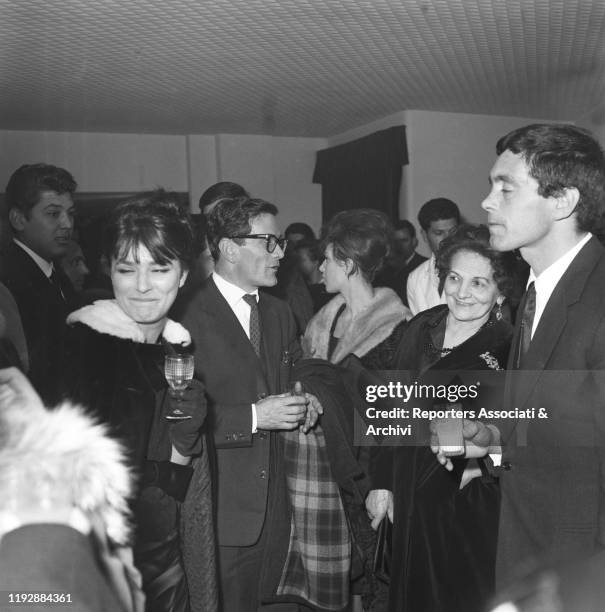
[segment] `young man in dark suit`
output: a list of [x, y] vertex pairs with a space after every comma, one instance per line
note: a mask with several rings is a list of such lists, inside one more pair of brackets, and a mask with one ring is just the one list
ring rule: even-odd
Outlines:
[[407, 307], [408, 304], [407, 295], [407, 281], [409, 274], [428, 259], [415, 251], [418, 241], [414, 225], [409, 220], [399, 220], [394, 225], [392, 252], [384, 263], [383, 267], [377, 274], [373, 282], [374, 286], [384, 286], [392, 288], [399, 296]]
[[303, 424], [305, 430], [316, 422], [318, 406], [313, 396], [284, 394], [289, 382], [290, 366], [301, 356], [292, 312], [285, 303], [258, 290], [275, 284], [277, 271], [285, 249], [276, 217], [277, 207], [265, 201], [241, 197], [221, 199], [207, 214], [208, 241], [215, 263], [214, 272], [188, 302], [182, 320], [194, 341], [196, 376], [205, 383], [209, 404], [209, 421], [216, 451], [217, 530], [219, 550], [219, 572], [223, 610], [237, 612], [259, 610], [267, 596], [267, 547], [270, 539], [272, 549], [288, 546], [290, 521], [283, 481], [283, 456], [277, 431], [294, 429]]
[[69, 244], [73, 227], [74, 205], [72, 197], [77, 185], [68, 170], [45, 164], [23, 165], [13, 173], [6, 187], [6, 200], [10, 223], [14, 237], [5, 254], [3, 282], [13, 295], [17, 304], [25, 333], [30, 364], [29, 377], [44, 400], [51, 402], [56, 399], [55, 390], [61, 356], [65, 318], [74, 305], [74, 291], [61, 269], [55, 262], [64, 254]]
[[457, 204], [447, 198], [439, 197], [427, 201], [421, 208], [418, 214], [418, 220], [421, 227], [421, 232], [432, 253], [430, 258], [419, 265], [408, 274], [406, 285], [406, 303], [414, 316], [419, 312], [433, 307], [441, 303], [445, 303], [445, 297], [439, 290], [439, 280], [436, 265], [436, 254], [442, 241], [453, 232], [460, 223], [460, 213]]
[[605, 157], [597, 141], [587, 132], [572, 125], [530, 125], [509, 133], [497, 142], [497, 159], [490, 173], [491, 191], [481, 206], [487, 211], [492, 246], [499, 251], [518, 249], [531, 268], [526, 294], [520, 304], [510, 356], [504, 402], [504, 409], [526, 411], [487, 425], [477, 421], [464, 422], [469, 453], [485, 452], [489, 445], [502, 445], [501, 493], [502, 499], [496, 569], [500, 586], [530, 569], [536, 569], [547, 563], [565, 561], [597, 552], [605, 543], [605, 375], [605, 250], [591, 232], [595, 229], [605, 197]]

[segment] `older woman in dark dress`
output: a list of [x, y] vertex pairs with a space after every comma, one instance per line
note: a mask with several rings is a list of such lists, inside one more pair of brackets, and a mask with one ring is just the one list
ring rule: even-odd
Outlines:
[[106, 254], [111, 264], [111, 276], [115, 300], [100, 300], [69, 315], [68, 360], [64, 370], [64, 396], [82, 404], [109, 426], [113, 435], [125, 444], [131, 466], [137, 477], [138, 489], [131, 502], [135, 521], [134, 553], [135, 563], [142, 575], [148, 610], [185, 612], [217, 609], [210, 476], [207, 450], [201, 430], [206, 413], [203, 385], [195, 380], [177, 402], [186, 419], [167, 420], [174, 406], [164, 375], [164, 354], [181, 349], [191, 341], [187, 330], [168, 318], [168, 312], [185, 280], [193, 249], [193, 233], [188, 219], [171, 194], [158, 190], [129, 200], [117, 208], [109, 224], [106, 242]]
[[[454, 470], [449, 472], [440, 465], [428, 445], [428, 423], [427, 440], [417, 446], [382, 447], [374, 456], [371, 478], [375, 489], [369, 494], [366, 506], [375, 526], [387, 513], [393, 517], [393, 559], [389, 605], [391, 611], [470, 612], [482, 609], [493, 588], [499, 498], [497, 482], [490, 478], [481, 460], [453, 458]], [[513, 285], [506, 254], [497, 253], [489, 247], [489, 230], [484, 226], [463, 225], [440, 245], [437, 262], [441, 282], [447, 303], [419, 313], [410, 323], [401, 339], [395, 367], [408, 373], [409, 381], [424, 382], [437, 371], [493, 370], [497, 381], [490, 380], [491, 396], [480, 394], [481, 403], [498, 401], [501, 377], [497, 372], [506, 364], [512, 332], [511, 325], [502, 317], [501, 306]], [[468, 400], [460, 400], [463, 408], [477, 408]], [[441, 378], [445, 385], [454, 376], [453, 372]]]

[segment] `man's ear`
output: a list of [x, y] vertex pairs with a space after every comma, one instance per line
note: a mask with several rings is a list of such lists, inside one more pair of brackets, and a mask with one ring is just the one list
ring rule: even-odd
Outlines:
[[9, 212], [9, 221], [11, 225], [16, 232], [20, 232], [24, 230], [26, 221], [26, 218], [23, 212], [20, 209], [12, 207]]
[[[414, 236], [412, 240], [413, 247], [414, 251], [418, 245], [418, 240], [416, 236]], [[426, 237], [425, 238], [426, 240]]]
[[580, 197], [578, 189], [574, 187], [564, 188], [561, 194], [553, 197], [555, 204], [554, 212], [556, 220], [563, 220], [569, 218], [574, 213]]
[[428, 245], [429, 243], [427, 234], [425, 230], [423, 229], [421, 229], [421, 234], [424, 240], [427, 244]]
[[239, 259], [240, 254], [240, 250], [233, 240], [229, 238], [222, 238], [219, 243], [218, 248], [219, 246], [220, 256], [221, 258], [231, 263], [236, 263]]

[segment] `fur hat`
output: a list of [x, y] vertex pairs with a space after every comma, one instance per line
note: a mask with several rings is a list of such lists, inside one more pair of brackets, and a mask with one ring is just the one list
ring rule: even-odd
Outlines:
[[51, 510], [54, 504], [70, 505], [80, 511], [95, 525], [101, 520], [110, 541], [117, 545], [128, 544], [130, 532], [127, 499], [131, 492], [131, 476], [126, 466], [125, 453], [118, 442], [109, 437], [105, 426], [97, 423], [79, 407], [65, 403], [52, 411], [40, 407], [24, 407], [21, 403], [0, 401], [0, 490], [4, 492], [0, 498], [0, 534], [11, 519], [19, 525], [20, 511], [34, 507]]

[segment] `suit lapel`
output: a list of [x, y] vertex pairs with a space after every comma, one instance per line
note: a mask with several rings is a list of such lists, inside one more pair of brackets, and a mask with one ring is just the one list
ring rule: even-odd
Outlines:
[[[577, 255], [557, 284], [540, 319], [528, 350], [522, 361], [522, 366], [525, 373], [517, 376], [517, 383], [512, 392], [514, 405], [521, 407], [525, 404], [531, 391], [535, 388], [551, 356], [566, 325], [570, 306], [578, 302], [586, 285], [589, 276], [599, 259], [602, 249], [596, 238], [592, 238]], [[515, 329], [514, 356], [520, 341], [520, 320], [518, 320]], [[519, 313], [523, 312], [520, 307]]]
[[75, 300], [71, 284], [58, 265], [54, 266], [63, 294], [61, 296], [56, 288], [28, 253], [13, 241], [10, 247], [12, 261], [9, 265], [19, 272], [15, 277], [15, 283], [39, 295], [42, 303], [57, 310], [58, 315], [67, 316]]
[[10, 264], [18, 274], [14, 274], [16, 281], [38, 292], [47, 293], [50, 287], [50, 282], [35, 261], [19, 246], [13, 242], [9, 248], [9, 252], [13, 260]]
[[[240, 322], [229, 305], [216, 286], [211, 276], [207, 282], [206, 290], [203, 297], [202, 308], [206, 315], [215, 322], [216, 328], [221, 330], [221, 334], [230, 353], [243, 355], [246, 362], [255, 364], [259, 390], [262, 386], [261, 381], [266, 385], [266, 376], [264, 371], [263, 364], [256, 354], [252, 345]], [[271, 319], [268, 319], [267, 327], [271, 328], [272, 324]], [[263, 317], [261, 309], [261, 325], [263, 325]], [[263, 346], [265, 334], [263, 326]]]
[[57, 277], [58, 278], [62, 295], [62, 299], [69, 311], [72, 307], [75, 308], [76, 304], [76, 296], [75, 291], [71, 282], [60, 266], [56, 264], [54, 266]]
[[225, 341], [229, 348], [239, 352], [247, 352], [256, 357], [251, 343], [235, 314], [210, 277], [207, 284], [207, 290], [203, 296], [202, 309], [208, 317], [215, 320], [217, 329], [220, 329]]

